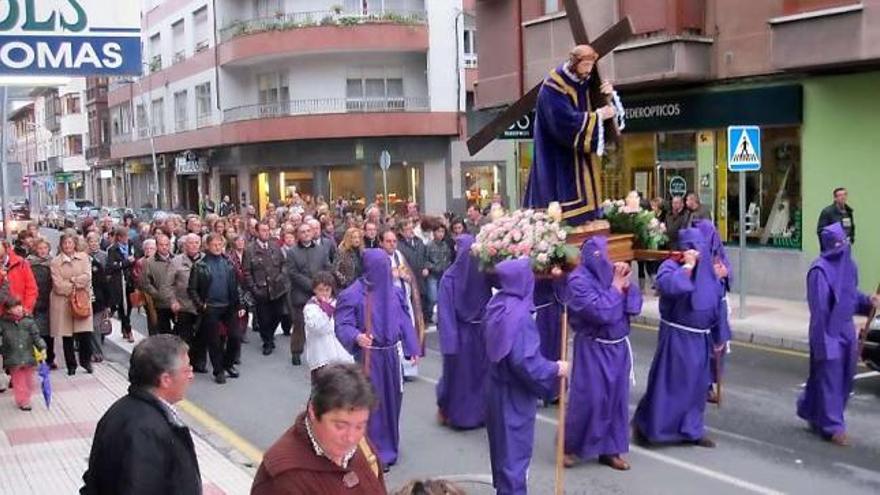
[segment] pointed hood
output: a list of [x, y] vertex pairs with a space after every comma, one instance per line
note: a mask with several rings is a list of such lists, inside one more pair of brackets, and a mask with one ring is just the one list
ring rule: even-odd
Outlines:
[[368, 249], [364, 251], [362, 280], [366, 290], [365, 297], [371, 302], [372, 333], [378, 345], [385, 345], [390, 342], [394, 342], [400, 326], [400, 313], [395, 305], [399, 302], [399, 296], [393, 283], [390, 258], [384, 250], [378, 249]]
[[475, 238], [469, 234], [462, 234], [456, 240], [456, 257], [443, 276], [454, 279], [455, 289], [454, 299], [456, 315], [461, 321], [472, 321], [479, 320], [491, 296], [491, 287], [486, 278], [485, 274], [479, 270], [478, 260], [471, 254], [470, 250]]
[[820, 233], [820, 240], [821, 254], [814, 262], [811, 268], [821, 269], [830, 285], [835, 298], [839, 301], [848, 296], [844, 293], [852, 290], [857, 284], [857, 268], [851, 256], [851, 247], [844, 230], [840, 223], [836, 223], [824, 227]]
[[514, 260], [507, 260], [496, 265], [495, 270], [500, 287], [500, 291], [494, 295], [487, 306], [485, 319], [486, 323], [485, 336], [487, 353], [491, 362], [497, 363], [509, 354], [514, 342], [517, 332], [521, 330], [522, 323], [525, 318], [531, 318], [531, 314], [534, 309], [533, 298], [535, 279], [529, 261], [526, 257]]
[[614, 271], [613, 264], [608, 255], [608, 241], [606, 236], [601, 235], [597, 235], [586, 240], [583, 244], [581, 250], [581, 267], [591, 273], [600, 283], [602, 287], [609, 287], [613, 279]]
[[715, 274], [713, 266], [713, 259], [708, 238], [697, 228], [690, 228], [679, 231], [679, 245], [682, 250], [697, 250], [700, 256], [694, 271], [694, 281], [695, 289], [691, 295], [691, 307], [696, 310], [706, 310], [717, 308], [718, 302], [721, 296], [721, 287]]

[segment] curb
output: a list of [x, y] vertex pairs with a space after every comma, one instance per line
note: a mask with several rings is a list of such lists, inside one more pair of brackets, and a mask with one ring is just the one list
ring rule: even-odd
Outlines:
[[[732, 329], [732, 340], [737, 342], [809, 354], [809, 342], [806, 340], [786, 338], [758, 331]], [[659, 317], [653, 316], [640, 315], [632, 319], [633, 323], [657, 328], [660, 323]]]

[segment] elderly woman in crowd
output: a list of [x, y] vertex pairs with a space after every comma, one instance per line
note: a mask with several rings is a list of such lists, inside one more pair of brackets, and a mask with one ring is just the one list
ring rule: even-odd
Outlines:
[[47, 363], [51, 369], [56, 369], [54, 341], [50, 333], [49, 318], [49, 303], [52, 290], [52, 283], [50, 265], [52, 258], [50, 254], [50, 245], [45, 239], [36, 239], [33, 244], [32, 254], [27, 258], [34, 276], [38, 291], [38, 296], [34, 308], [33, 317], [42, 337], [47, 345]]
[[[142, 247], [143, 251], [143, 255], [135, 261], [132, 270], [133, 283], [135, 288], [142, 287], [142, 281], [146, 263], [151, 258], [156, 254], [157, 246], [155, 238], [144, 239]], [[154, 335], [159, 333], [158, 327], [157, 310], [154, 299], [148, 294], [136, 288], [143, 298], [143, 307], [146, 313], [148, 335]]]
[[96, 232], [91, 232], [86, 237], [87, 249], [86, 253], [90, 262], [93, 297], [92, 305], [93, 319], [92, 348], [93, 352], [92, 362], [103, 362], [103, 353], [102, 348], [105, 332], [110, 329], [104, 328], [109, 325], [109, 284], [105, 269], [107, 261], [107, 252], [101, 249], [101, 235]]
[[50, 298], [50, 333], [53, 338], [62, 338], [65, 361], [69, 375], [75, 375], [77, 364], [75, 346], [78, 351], [80, 364], [88, 373], [92, 373], [92, 365], [91, 361], [92, 345], [91, 337], [93, 330], [92, 316], [81, 318], [75, 317], [71, 308], [71, 295], [77, 290], [86, 290], [91, 297], [92, 289], [91, 266], [87, 253], [77, 251], [77, 236], [64, 233], [60, 238], [58, 255], [49, 263], [53, 287]]

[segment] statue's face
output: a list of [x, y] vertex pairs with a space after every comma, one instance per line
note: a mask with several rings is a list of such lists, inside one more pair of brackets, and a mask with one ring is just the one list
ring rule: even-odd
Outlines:
[[584, 79], [592, 72], [595, 62], [592, 58], [580, 58], [577, 63], [573, 65], [572, 70], [579, 78]]

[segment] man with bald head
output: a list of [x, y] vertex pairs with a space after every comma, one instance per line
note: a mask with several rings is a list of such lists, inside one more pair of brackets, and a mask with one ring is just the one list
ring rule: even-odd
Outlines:
[[524, 206], [532, 208], [545, 208], [553, 201], [561, 203], [564, 218], [572, 225], [579, 225], [596, 218], [602, 196], [601, 192], [598, 163], [591, 158], [591, 154], [603, 155], [605, 146], [604, 121], [615, 118], [620, 129], [624, 127], [623, 108], [611, 84], [603, 81], [600, 86], [601, 92], [611, 98], [611, 103], [599, 108], [592, 108], [590, 85], [598, 54], [590, 45], [578, 45], [570, 51], [569, 60], [550, 72], [543, 83], [538, 96], [535, 120], [535, 156], [524, 199]]

